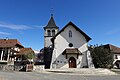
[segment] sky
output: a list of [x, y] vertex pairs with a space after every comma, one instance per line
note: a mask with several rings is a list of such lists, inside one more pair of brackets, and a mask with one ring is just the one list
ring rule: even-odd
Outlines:
[[71, 21], [83, 31], [93, 39], [89, 42], [89, 46], [91, 43], [92, 45], [99, 44], [97, 45], [106, 44], [112, 44], [116, 46], [120, 47], [120, 4], [120, 0], [0, 0], [0, 39], [3, 39], [7, 37], [10, 39], [17, 39], [22, 45], [26, 47], [30, 47], [34, 50], [39, 50], [44, 47], [44, 31], [43, 26], [44, 28], [47, 24], [51, 16], [51, 12], [54, 16], [54, 18], [57, 26], [61, 29], [70, 21]]

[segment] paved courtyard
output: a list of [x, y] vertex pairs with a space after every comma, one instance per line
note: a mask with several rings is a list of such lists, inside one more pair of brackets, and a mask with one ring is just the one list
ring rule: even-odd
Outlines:
[[61, 74], [57, 73], [47, 73], [33, 72], [10, 72], [0, 71], [0, 80], [120, 80], [120, 75], [79, 75], [73, 74], [71, 75], [67, 73], [62, 74], [61, 72]]

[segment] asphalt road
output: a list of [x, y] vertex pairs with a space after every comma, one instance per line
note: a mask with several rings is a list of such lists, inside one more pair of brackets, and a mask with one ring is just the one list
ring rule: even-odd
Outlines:
[[0, 71], [0, 80], [120, 80], [120, 75], [76, 75], [72, 74], [72, 75], [66, 73], [66, 74], [51, 73], [47, 73], [33, 72], [6, 72]]

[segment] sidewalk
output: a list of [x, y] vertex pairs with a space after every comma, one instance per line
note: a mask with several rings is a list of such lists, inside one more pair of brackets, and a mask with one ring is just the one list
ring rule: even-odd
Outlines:
[[5, 78], [0, 76], [0, 80], [9, 80]]
[[111, 71], [115, 72], [119, 74], [120, 74], [120, 69], [111, 69]]
[[84, 68], [77, 69], [73, 68], [68, 68], [70, 69], [46, 69], [41, 72], [46, 73], [53, 73], [66, 74], [79, 75], [117, 75], [117, 73], [110, 71], [112, 70], [100, 68], [96, 69], [90, 68], [92, 69]]

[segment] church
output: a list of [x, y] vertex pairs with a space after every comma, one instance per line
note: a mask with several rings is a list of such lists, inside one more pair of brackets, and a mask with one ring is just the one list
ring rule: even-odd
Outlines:
[[44, 28], [44, 56], [45, 68], [55, 69], [64, 68], [91, 68], [95, 66], [93, 65], [91, 57], [90, 52], [88, 49], [88, 42], [92, 39], [89, 36], [80, 29], [72, 22], [71, 21], [64, 26], [60, 31], [59, 28], [56, 24], [53, 16], [52, 14], [51, 17], [48, 23]]

